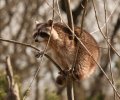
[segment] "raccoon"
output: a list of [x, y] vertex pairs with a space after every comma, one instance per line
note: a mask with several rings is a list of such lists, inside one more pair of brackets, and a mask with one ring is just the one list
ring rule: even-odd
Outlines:
[[[75, 55], [78, 47], [79, 45], [79, 48], [76, 62], [76, 66], [73, 70], [73, 73], [76, 79], [81, 80], [86, 78], [90, 76], [94, 71], [96, 67], [96, 65], [95, 61], [98, 61], [99, 55], [99, 48], [97, 43], [94, 38], [93, 38], [91, 34], [90, 34], [84, 30], [83, 30], [81, 34], [81, 28], [76, 26], [74, 28], [74, 33], [82, 42], [93, 56], [93, 58], [89, 55], [89, 54], [85, 49], [81, 43], [80, 43], [76, 37], [73, 40], [72, 37], [72, 33], [68, 27], [62, 23], [57, 22], [52, 24], [51, 25], [51, 20], [47, 21], [49, 22], [43, 23], [38, 23], [36, 26], [35, 32], [33, 33], [33, 37], [35, 41], [36, 42], [43, 43], [46, 45], [49, 38], [50, 38], [49, 45], [50, 50], [51, 48], [51, 52], [54, 56], [54, 60], [61, 66], [61, 69], [66, 71], [71, 69], [72, 65], [74, 61]], [[94, 61], [93, 59], [94, 58]]]

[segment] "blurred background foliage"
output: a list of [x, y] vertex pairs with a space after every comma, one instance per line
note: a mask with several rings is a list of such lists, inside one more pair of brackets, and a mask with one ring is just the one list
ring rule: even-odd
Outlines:
[[[32, 34], [35, 26], [35, 21], [46, 22], [50, 19], [52, 19], [52, 8], [46, 4], [46, 0], [0, 0], [0, 38], [15, 40], [20, 42], [27, 43], [34, 45], [42, 50], [42, 45], [36, 44], [32, 38]], [[40, 59], [35, 59], [35, 51], [27, 47], [0, 41], [0, 100], [4, 100], [4, 99], [7, 94], [7, 83], [5, 71], [6, 61], [6, 56], [10, 55], [15, 76], [17, 76], [21, 96], [21, 98], [30, 83], [37, 68], [38, 68]], [[66, 94], [65, 87], [61, 87], [57, 85], [55, 80], [58, 74], [58, 71], [50, 61], [44, 57], [42, 64], [40, 65], [41, 69], [34, 82], [30, 91], [30, 96], [29, 94], [27, 100], [66, 100]], [[79, 96], [82, 100], [113, 100], [114, 96], [114, 92], [112, 88], [98, 67], [94, 75], [88, 79], [83, 81], [78, 85], [80, 85], [78, 89], [80, 93]], [[105, 71], [111, 79], [110, 70], [110, 63], [108, 57], [108, 53], [107, 44], [100, 32], [91, 33], [97, 29], [98, 29], [91, 0], [88, 0], [88, 4], [84, 22], [84, 26], [83, 28], [92, 34], [98, 42], [101, 50], [101, 55], [100, 64]], [[107, 19], [109, 17], [116, 6], [116, 8], [114, 12], [110, 18], [108, 22], [108, 36], [111, 43], [116, 49], [119, 54], [120, 54], [120, 0], [106, 0], [107, 15]], [[114, 83], [118, 91], [120, 92], [120, 59], [115, 53], [111, 48], [111, 61]], [[83, 10], [84, 5], [86, 0], [71, 0], [71, 6], [73, 15], [74, 23], [75, 25], [79, 26], [81, 25], [81, 21]], [[105, 0], [94, 0], [96, 7], [98, 19], [101, 27], [105, 22], [104, 4], [103, 1]], [[63, 0], [59, 0], [60, 11], [63, 19], [67, 24], [65, 6]], [[55, 13], [55, 22], [59, 22], [60, 20], [59, 16]], [[52, 0], [47, 0], [50, 5], [52, 6]], [[55, 8], [58, 12], [56, 4], [57, 0], [55, 0]], [[103, 29], [104, 34], [106, 29]], [[117, 1], [117, 6], [115, 5]], [[118, 100], [118, 98], [115, 99]]]
[[7, 94], [7, 81], [5, 76], [6, 75], [1, 72], [0, 77], [0, 100], [4, 100], [4, 98]]

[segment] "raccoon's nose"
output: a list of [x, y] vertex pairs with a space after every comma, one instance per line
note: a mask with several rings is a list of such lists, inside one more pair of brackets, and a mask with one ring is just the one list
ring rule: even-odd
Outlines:
[[35, 42], [39, 42], [38, 39], [35, 39]]

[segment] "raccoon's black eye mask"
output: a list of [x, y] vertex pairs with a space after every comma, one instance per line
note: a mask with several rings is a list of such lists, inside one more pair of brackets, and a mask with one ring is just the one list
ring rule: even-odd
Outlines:
[[37, 37], [39, 36], [43, 38], [48, 38], [49, 36], [49, 32], [43, 30], [39, 30], [35, 33], [34, 33], [33, 37], [35, 40], [35, 42], [39, 42], [38, 41]]
[[42, 31], [38, 34], [43, 38], [48, 38], [49, 36], [48, 32]]

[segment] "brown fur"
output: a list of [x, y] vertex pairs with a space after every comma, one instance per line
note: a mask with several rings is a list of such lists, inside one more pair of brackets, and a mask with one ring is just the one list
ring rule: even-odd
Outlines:
[[[59, 38], [57, 39], [52, 38], [52, 35], [51, 38], [49, 46], [52, 50], [52, 53], [54, 53], [54, 58], [57, 62], [61, 66], [63, 70], [69, 70], [71, 67], [72, 66], [75, 55], [77, 49], [78, 43], [79, 41], [75, 38], [73, 41], [71, 38], [72, 33], [70, 31], [66, 26], [60, 23], [54, 23], [53, 28], [56, 32], [55, 34], [57, 34]], [[96, 65], [94, 61], [82, 45], [82, 44], [79, 43], [80, 47], [78, 52], [78, 56], [76, 64], [76, 68], [74, 69], [74, 73], [77, 79], [83, 79], [89, 76], [93, 73], [95, 68], [96, 68]], [[99, 55], [99, 50], [98, 45], [95, 40], [89, 33], [85, 31], [80, 35], [81, 29], [79, 27], [75, 27], [75, 34], [79, 37], [82, 42], [90, 52], [93, 56], [96, 61], [98, 61]], [[50, 27], [49, 23], [44, 23], [41, 29], [42, 31], [42, 28]], [[47, 38], [45, 43], [47, 43], [47, 39], [48, 40]]]

